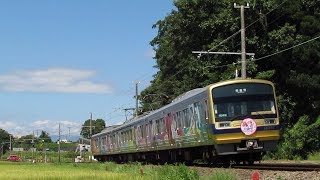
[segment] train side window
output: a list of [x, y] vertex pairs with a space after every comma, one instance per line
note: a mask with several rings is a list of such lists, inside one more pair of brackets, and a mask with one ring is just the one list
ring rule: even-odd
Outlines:
[[200, 102], [199, 105], [199, 110], [200, 120], [202, 123], [206, 123], [207, 122], [206, 117], [207, 119], [206, 115], [207, 117], [205, 107], [205, 102], [203, 101], [204, 102]]
[[115, 134], [113, 134], [112, 139], [112, 144], [114, 148], [116, 144], [115, 141]]
[[134, 133], [133, 131], [135, 138], [135, 142], [138, 138], [137, 127], [135, 125], [134, 127]]
[[130, 130], [127, 130], [126, 133], [127, 137], [126, 135], [127, 139], [128, 143], [130, 140]]
[[132, 138], [132, 129], [130, 129], [129, 132], [129, 141], [130, 141], [134, 140]]
[[178, 126], [179, 128], [178, 123], [176, 113], [174, 113], [172, 114], [173, 118], [173, 123], [172, 123], [174, 126], [174, 130], [177, 130]]
[[141, 137], [144, 138], [145, 136], [145, 125], [141, 125]]
[[120, 142], [121, 144], [124, 140], [123, 132], [121, 132], [120, 135], [119, 139], [120, 137]]
[[185, 127], [185, 125], [183, 124], [185, 124], [183, 119], [183, 115], [181, 111], [177, 112], [178, 117], [178, 121], [179, 125], [178, 127], [181, 129]]
[[208, 104], [207, 100], [204, 101], [204, 107], [205, 105], [204, 109], [205, 113], [205, 118], [208, 119]]
[[160, 134], [160, 121], [159, 123], [160, 119], [159, 119], [157, 120], [156, 121], [156, 131], [157, 135]]
[[189, 114], [188, 109], [184, 109], [183, 112], [182, 120], [183, 119], [182, 121], [184, 122], [184, 128], [189, 127], [189, 121], [188, 123], [189, 119]]
[[103, 137], [102, 140], [102, 145], [106, 145], [106, 137]]
[[152, 121], [149, 121], [148, 126], [148, 132], [147, 136], [150, 137], [152, 136]]
[[160, 122], [161, 126], [161, 133], [165, 133], [166, 131], [165, 127], [165, 123], [164, 118], [161, 118]]
[[141, 131], [141, 126], [142, 125], [138, 126], [138, 136], [140, 140], [142, 138]]
[[146, 139], [148, 137], [149, 133], [149, 125], [148, 122], [145, 126], [145, 131]]
[[176, 112], [176, 114], [175, 118], [176, 116], [177, 128], [180, 128], [182, 126], [180, 125], [181, 123], [180, 124], [179, 112]]
[[201, 110], [201, 104], [199, 102], [195, 102], [197, 103], [194, 103], [194, 119], [196, 123], [196, 127], [197, 125], [201, 120], [200, 111], [201, 113], [200, 108]]
[[156, 133], [156, 122], [152, 122], [151, 131], [152, 136], [154, 136]]

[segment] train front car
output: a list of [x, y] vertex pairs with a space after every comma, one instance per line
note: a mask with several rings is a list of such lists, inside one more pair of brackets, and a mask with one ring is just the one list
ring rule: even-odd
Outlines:
[[220, 157], [224, 157], [229, 160], [233, 160], [237, 163], [242, 162], [251, 164], [262, 159], [261, 158], [263, 152], [275, 150], [279, 139], [279, 119], [275, 97], [274, 85], [271, 82], [263, 80], [244, 79], [233, 80], [211, 85], [209, 89], [209, 98], [211, 99], [209, 108], [210, 108], [212, 123], [211, 127], [212, 133], [212, 138], [214, 142], [215, 149], [214, 153]]

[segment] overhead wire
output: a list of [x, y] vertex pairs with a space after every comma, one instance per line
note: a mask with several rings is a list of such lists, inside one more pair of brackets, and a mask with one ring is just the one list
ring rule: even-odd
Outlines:
[[[250, 60], [252, 61], [250, 62], [259, 61], [267, 58], [284, 52], [300, 46], [315, 40], [320, 38], [320, 35], [318, 36], [303, 42], [290, 47], [279, 51], [262, 57], [260, 58]], [[232, 63], [218, 66], [206, 66], [205, 68], [211, 67], [212, 68], [219, 68], [233, 65], [242, 63], [240, 62], [236, 62]]]
[[306, 41], [293, 46], [282, 50], [268, 55], [264, 56], [260, 58], [251, 60], [252, 61], [257, 61], [273, 56], [284, 52], [292, 49], [305, 44], [320, 38], [320, 36], [317, 36], [317, 37], [310, 39]]
[[[206, 51], [209, 52], [210, 52], [217, 47], [218, 47], [231, 39], [241, 32], [241, 29], [239, 30], [219, 43], [220, 44], [216, 45], [208, 50]], [[266, 16], [281, 6], [289, 0], [285, 0], [267, 13], [264, 15]], [[250, 27], [254, 24], [260, 20], [261, 19], [259, 19], [255, 20], [255, 21], [251, 23], [247, 26], [244, 28], [246, 29]]]
[[[233, 34], [222, 41], [217, 45], [213, 47], [206, 52], [209, 52], [213, 50], [213, 49], [223, 44], [233, 38], [241, 32], [241, 30], [239, 30]], [[229, 64], [217, 66], [206, 66], [205, 68], [211, 67], [212, 68], [219, 68], [228, 66], [238, 64], [240, 63], [238, 62], [230, 64]], [[267, 13], [264, 15], [268, 15], [269, 14], [281, 6], [289, 0], [285, 0]], [[175, 77], [187, 68], [187, 66], [185, 66], [182, 68], [176, 73], [172, 76], [170, 77]], [[244, 28], [246, 29], [248, 28], [260, 20], [261, 19], [258, 19], [251, 23], [247, 26]], [[127, 96], [130, 93], [132, 93], [133, 88], [129, 88], [128, 90], [124, 91]], [[146, 81], [147, 76], [151, 74], [152, 73], [149, 73], [145, 74], [141, 77], [144, 78]], [[125, 106], [130, 105], [131, 105], [131, 103], [129, 103]], [[256, 62], [259, 59], [255, 59]], [[122, 92], [121, 94], [123, 94]], [[113, 113], [115, 113], [114, 111]]]

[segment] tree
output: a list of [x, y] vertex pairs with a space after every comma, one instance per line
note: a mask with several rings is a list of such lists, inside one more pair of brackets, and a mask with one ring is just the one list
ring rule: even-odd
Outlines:
[[33, 134], [28, 134], [30, 135], [21, 136], [18, 140], [18, 141], [20, 145], [20, 147], [26, 148], [30, 148], [33, 147], [34, 144], [38, 143], [38, 139], [35, 138]]
[[[289, 1], [283, 0], [255, 0], [250, 2], [251, 7], [245, 11], [246, 31], [246, 51], [255, 53], [256, 61], [248, 61], [247, 72], [248, 77], [270, 80], [275, 83], [281, 117], [282, 132], [286, 132], [297, 123], [299, 119], [306, 119], [310, 125], [319, 116], [320, 108], [320, 54], [320, 40], [307, 41], [320, 37], [320, 2], [316, 0], [293, 0]], [[234, 1], [226, 0], [217, 1], [213, 0], [176, 0], [173, 4], [177, 7], [162, 20], [158, 21], [152, 28], [157, 28], [158, 33], [150, 43], [156, 52], [155, 57], [157, 72], [154, 76], [150, 86], [141, 92], [141, 97], [151, 94], [165, 94], [171, 98], [166, 99], [152, 98], [142, 98], [141, 103], [144, 110], [156, 109], [166, 104], [179, 95], [194, 88], [201, 87], [220, 81], [234, 78], [235, 68], [240, 69], [240, 64], [232, 65], [239, 61], [241, 57], [222, 55], [204, 55], [199, 58], [190, 52], [194, 50], [206, 50], [230, 52], [240, 52], [240, 20], [239, 9], [232, 8]], [[248, 1], [238, 1], [242, 5]], [[305, 114], [309, 118], [302, 118]], [[306, 151], [299, 151], [299, 153], [306, 153]]]
[[[91, 125], [92, 123], [92, 135], [95, 134], [100, 133], [105, 127], [105, 121], [102, 119], [95, 119], [97, 120], [92, 120]], [[86, 120], [82, 126], [81, 133], [80, 133], [84, 138], [88, 138], [89, 140], [90, 136], [90, 119]]]
[[8, 150], [10, 145], [9, 146], [10, 142], [10, 134], [6, 131], [0, 128], [0, 150], [3, 150], [0, 153], [1, 154], [3, 152], [4, 153]]
[[[203, 87], [209, 84], [223, 80], [234, 78], [234, 72], [235, 68], [241, 69], [239, 65], [232, 65], [241, 59], [237, 56], [206, 55], [198, 59], [196, 55], [192, 54], [192, 50], [206, 50], [240, 52], [240, 37], [239, 33], [240, 25], [239, 9], [233, 8], [233, 1], [227, 0], [218, 1], [212, 0], [178, 0], [173, 2], [176, 7], [164, 20], [160, 20], [152, 27], [158, 29], [158, 33], [151, 43], [155, 51], [156, 66], [159, 70], [152, 81], [150, 86], [141, 92], [142, 96], [149, 94], [158, 94], [163, 93], [169, 96], [169, 99], [155, 99], [149, 98], [141, 99], [143, 110], [163, 106], [182, 93], [198, 87]], [[272, 54], [276, 55], [256, 61], [248, 62], [247, 73], [249, 77], [271, 80], [276, 84], [277, 94], [282, 96], [283, 101], [294, 105], [289, 113], [293, 113], [292, 119], [284, 119], [289, 126], [295, 125], [301, 115], [308, 114], [312, 120], [319, 116], [320, 106], [320, 97], [317, 93], [320, 88], [320, 41], [315, 41], [290, 49], [290, 48], [320, 35], [320, 3], [315, 0], [306, 1], [296, 0], [289, 1], [273, 0], [268, 1], [254, 0], [250, 9], [246, 10], [246, 19], [247, 25], [246, 34], [247, 52], [254, 52], [257, 58]], [[285, 49], [289, 50], [278, 54], [274, 54]], [[287, 104], [280, 106], [281, 112]], [[280, 6], [269, 6], [274, 3]]]
[[44, 140], [42, 141], [46, 143], [51, 143], [52, 141], [50, 136], [48, 135], [50, 134], [45, 131], [41, 131], [41, 133], [39, 137], [40, 140]]

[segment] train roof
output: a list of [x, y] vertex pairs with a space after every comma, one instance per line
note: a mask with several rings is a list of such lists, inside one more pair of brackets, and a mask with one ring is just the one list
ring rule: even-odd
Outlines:
[[113, 126], [108, 126], [106, 127], [99, 133], [92, 135], [92, 137], [97, 136], [98, 136], [107, 132], [109, 132], [114, 129], [120, 126], [121, 125], [111, 125]]
[[120, 125], [115, 126], [111, 126], [106, 128], [100, 133], [93, 135], [93, 137], [110, 132], [111, 132], [118, 129], [125, 128], [125, 127], [136, 123], [152, 115], [162, 111], [167, 108], [185, 100], [196, 95], [201, 93], [205, 91], [207, 87], [202, 87], [204, 88], [199, 88], [188, 91], [182, 94], [177, 97], [170, 103], [156, 110], [148, 112], [147, 113], [137, 117], [129, 120]]

